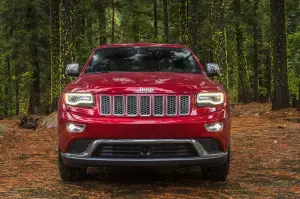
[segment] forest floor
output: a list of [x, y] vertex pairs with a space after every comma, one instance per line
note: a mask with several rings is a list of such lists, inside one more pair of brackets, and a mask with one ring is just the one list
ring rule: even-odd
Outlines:
[[230, 173], [227, 182], [203, 181], [198, 168], [180, 169], [172, 171], [104, 169], [89, 169], [87, 180], [83, 182], [65, 183], [59, 178], [57, 168], [57, 134], [56, 129], [49, 129], [42, 125], [36, 130], [19, 129], [16, 124], [18, 119], [7, 119], [0, 121], [0, 198], [300, 198], [300, 114], [294, 109], [286, 109], [278, 111], [270, 111], [270, 104], [263, 104], [253, 103], [246, 105], [239, 105], [234, 108], [235, 115], [232, 119], [232, 130], [231, 139], [232, 161]]

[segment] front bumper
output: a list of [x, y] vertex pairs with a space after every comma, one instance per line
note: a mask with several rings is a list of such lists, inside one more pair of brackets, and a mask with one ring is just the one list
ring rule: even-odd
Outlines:
[[[180, 117], [164, 117], [160, 118], [146, 117], [145, 118], [139, 117], [135, 118], [127, 117], [96, 117], [79, 114], [78, 113], [61, 111], [58, 115], [58, 123], [59, 141], [60, 149], [63, 153], [67, 153], [71, 143], [76, 140], [81, 139], [100, 139], [104, 140], [119, 139], [132, 139], [139, 140], [152, 139], [156, 140], [161, 139], [188, 139], [211, 138], [219, 141], [223, 152], [228, 151], [230, 132], [230, 117], [228, 117], [225, 110], [223, 110], [203, 115]], [[71, 133], [66, 130], [67, 123], [83, 124], [87, 125], [85, 129], [82, 133]], [[223, 122], [224, 126], [223, 130], [220, 132], [207, 132], [204, 126], [207, 123]]]
[[[135, 140], [131, 139], [121, 140], [107, 140], [101, 139], [94, 141], [88, 146], [84, 152], [79, 154], [61, 153], [64, 164], [74, 167], [86, 167], [109, 166], [166, 166], [179, 167], [183, 166], [208, 165], [212, 166], [215, 165], [219, 165], [225, 163], [227, 158], [227, 152], [220, 152], [211, 154], [206, 151], [200, 143], [193, 139], [157, 139]], [[190, 157], [174, 157], [154, 158], [150, 158], [142, 155], [137, 158], [128, 158], [124, 157], [120, 158], [113, 158], [93, 157], [93, 153], [96, 149], [98, 147], [105, 144], [141, 144], [145, 145], [158, 144], [188, 144], [192, 146], [196, 152], [196, 156]]]

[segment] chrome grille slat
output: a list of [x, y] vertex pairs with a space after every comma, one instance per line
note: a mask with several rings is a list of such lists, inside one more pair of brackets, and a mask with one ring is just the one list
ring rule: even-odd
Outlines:
[[111, 97], [109, 96], [102, 96], [100, 97], [101, 113], [103, 115], [110, 115], [111, 113], [111, 104], [110, 106], [111, 101]]
[[167, 100], [166, 101], [167, 104], [166, 107], [167, 105], [166, 110], [167, 108], [166, 112], [166, 115], [173, 116], [175, 116], [177, 113], [177, 96], [167, 96]]
[[108, 115], [115, 116], [174, 116], [185, 116], [190, 115], [191, 109], [191, 95], [166, 95], [146, 94], [142, 94], [118, 95], [111, 95], [105, 94], [100, 96], [100, 111], [99, 109], [101, 115], [110, 116]]
[[127, 96], [126, 99], [126, 112], [128, 116], [136, 116], [138, 113], [138, 105], [137, 96]]
[[154, 96], [153, 112], [153, 115], [156, 116], [163, 116], [164, 114], [164, 97], [162, 96]]
[[114, 110], [114, 115], [121, 116], [125, 115], [124, 114], [124, 96], [114, 96], [114, 101], [113, 99], [114, 106], [113, 104]]
[[141, 96], [140, 99], [140, 115], [143, 116], [150, 116], [151, 110], [151, 101], [150, 96]]
[[188, 96], [180, 96], [179, 99], [180, 99], [179, 102], [179, 114], [182, 115], [187, 115], [189, 114], [190, 102], [190, 97]]

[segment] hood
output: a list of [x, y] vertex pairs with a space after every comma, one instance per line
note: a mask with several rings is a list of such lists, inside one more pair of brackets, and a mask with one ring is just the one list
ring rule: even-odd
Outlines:
[[182, 73], [160, 72], [113, 72], [109, 73], [83, 74], [79, 77], [67, 87], [67, 92], [80, 92], [103, 93], [137, 93], [142, 89], [146, 94], [149, 90], [155, 93], [193, 93], [201, 91], [208, 91], [212, 90], [215, 91], [222, 90], [221, 86], [209, 79], [206, 75], [200, 74]]

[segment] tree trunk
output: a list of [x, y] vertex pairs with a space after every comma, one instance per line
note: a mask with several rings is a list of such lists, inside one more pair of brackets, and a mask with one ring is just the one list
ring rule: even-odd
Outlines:
[[38, 40], [37, 29], [37, 21], [36, 12], [34, 9], [33, 5], [30, 4], [27, 9], [27, 14], [28, 26], [27, 24], [28, 31], [31, 35], [29, 47], [29, 51], [31, 56], [32, 62], [31, 61], [32, 79], [30, 85], [28, 113], [31, 114], [36, 114], [40, 113], [40, 67], [38, 57], [38, 51], [37, 44]]
[[163, 4], [164, 18], [164, 41], [165, 43], [169, 43], [169, 26], [168, 11], [168, 0], [163, 0]]
[[140, 35], [139, 18], [138, 11], [139, 7], [138, 2], [135, 1], [134, 0], [132, 4], [133, 14], [132, 30], [133, 32], [133, 40], [136, 44], [137, 43], [140, 41]]
[[187, 4], [186, 0], [180, 0], [180, 30], [181, 42], [182, 44], [186, 44], [187, 42]]
[[238, 101], [243, 103], [247, 103], [251, 101], [251, 95], [249, 82], [249, 78], [247, 72], [247, 64], [246, 57], [244, 49], [244, 38], [243, 33], [241, 29], [242, 24], [241, 9], [241, 4], [240, 0], [234, 0], [234, 9], [236, 21], [235, 23], [236, 39], [236, 47], [238, 63], [238, 88], [239, 86], [238, 93]]
[[50, 7], [50, 57], [51, 77], [51, 81], [50, 85], [51, 89], [50, 99], [51, 109], [53, 111], [57, 109], [56, 105], [56, 101], [57, 101], [61, 91], [61, 87], [62, 73], [60, 67], [60, 42], [61, 44], [60, 35], [60, 30], [59, 11], [60, 7], [59, 0], [51, 0]]
[[254, 15], [253, 34], [253, 65], [254, 79], [253, 77], [254, 83], [254, 101], [259, 101], [259, 68], [260, 66], [258, 54], [259, 50], [259, 48], [258, 46], [260, 42], [259, 35], [259, 22], [258, 13], [259, 1], [261, 0], [255, 0], [254, 3], [254, 11], [253, 9]]
[[271, 100], [271, 86], [272, 76], [271, 57], [271, 53], [269, 47], [265, 52], [266, 57], [265, 60], [265, 87], [267, 91], [266, 95], [266, 99], [267, 101]]
[[197, 33], [198, 27], [198, 26], [197, 3], [199, 1], [195, 0], [190, 0], [189, 13], [189, 36], [190, 34], [189, 40], [189, 44], [194, 53], [198, 54], [197, 45], [197, 39], [198, 31]]
[[114, 39], [115, 35], [114, 37], [115, 33], [115, 4], [114, 0], [112, 0], [112, 24], [111, 39], [111, 43], [114, 43]]
[[11, 94], [10, 96], [11, 88], [10, 90], [11, 86], [11, 80], [10, 76], [11, 66], [10, 59], [8, 58], [6, 58], [6, 71], [5, 76], [7, 77], [7, 81], [5, 85], [5, 93], [4, 110], [4, 115], [7, 116], [11, 114], [10, 108], [11, 106]]
[[272, 109], [275, 110], [288, 107], [290, 106], [289, 101], [288, 79], [287, 72], [286, 44], [286, 35], [285, 30], [286, 32], [285, 19], [285, 9], [284, 0], [270, 0], [271, 16], [271, 28], [273, 56], [274, 78], [274, 95], [272, 103]]
[[87, 29], [86, 33], [87, 41], [91, 48], [92, 46], [93, 48], [93, 27], [92, 29], [93, 23], [93, 18], [89, 16], [87, 20]]
[[220, 65], [221, 71], [221, 75], [220, 77], [221, 83], [226, 89], [228, 86], [228, 75], [227, 58], [226, 37], [225, 23], [224, 16], [225, 6], [223, 0], [211, 0], [211, 20], [212, 28], [213, 54], [214, 62]]
[[15, 83], [15, 115], [19, 115], [20, 110], [19, 105], [19, 74], [17, 73], [14, 75], [16, 76]]
[[75, 24], [74, 22], [75, 28], [75, 36], [76, 54], [76, 60], [80, 60], [78, 58], [80, 57], [81, 53], [82, 46], [83, 42], [83, 36], [85, 32], [85, 12], [87, 11], [81, 8], [80, 7], [80, 0], [75, 0], [75, 8], [78, 8], [73, 12], [75, 12], [75, 16], [74, 18]]
[[102, 0], [99, 0], [98, 9], [99, 7], [99, 14], [98, 12], [99, 16], [99, 42], [100, 46], [101, 44], [105, 44], [107, 43], [106, 26], [106, 22], [105, 7], [103, 3], [102, 4]]
[[296, 104], [297, 111], [300, 111], [300, 78], [299, 76], [298, 83], [298, 95], [297, 106]]
[[74, 36], [74, 0], [61, 0], [61, 15], [60, 30], [61, 44], [60, 63], [60, 67], [59, 67], [62, 77], [64, 77], [62, 81], [62, 87], [66, 84], [68, 83], [68, 79], [65, 78], [64, 74], [66, 65], [75, 61], [75, 52], [76, 52]]
[[153, 20], [154, 34], [154, 39], [156, 42], [158, 33], [157, 16], [157, 0], [153, 0], [153, 18], [154, 22]]

